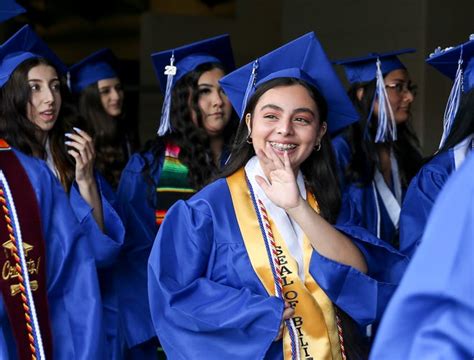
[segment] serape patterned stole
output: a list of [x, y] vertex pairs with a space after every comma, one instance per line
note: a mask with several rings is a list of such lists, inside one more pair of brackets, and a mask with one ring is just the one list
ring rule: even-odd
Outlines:
[[158, 207], [155, 211], [156, 224], [160, 226], [165, 216], [168, 209], [177, 201], [181, 199], [185, 200], [190, 198], [196, 191], [190, 187], [188, 179], [188, 168], [180, 162], [178, 157], [179, 155], [180, 149], [177, 145], [167, 142], [165, 148], [165, 155], [162, 169], [156, 190], [157, 194], [157, 201]]

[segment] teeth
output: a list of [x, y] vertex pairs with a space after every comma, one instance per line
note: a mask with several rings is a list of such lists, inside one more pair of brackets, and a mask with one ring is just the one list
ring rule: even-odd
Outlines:
[[273, 142], [270, 142], [270, 145], [274, 148], [281, 151], [287, 151], [296, 148], [297, 145], [295, 144], [285, 144]]

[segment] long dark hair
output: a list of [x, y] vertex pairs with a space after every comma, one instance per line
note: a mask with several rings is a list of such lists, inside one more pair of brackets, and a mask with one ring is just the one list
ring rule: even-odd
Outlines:
[[[324, 136], [321, 141], [321, 150], [312, 152], [310, 156], [301, 164], [301, 170], [305, 178], [306, 183], [315, 196], [321, 209], [321, 214], [325, 219], [331, 223], [335, 223], [339, 210], [341, 198], [340, 190], [337, 185], [337, 181], [334, 158], [331, 144], [328, 136]], [[327, 105], [325, 100], [316, 88], [301, 80], [294, 78], [276, 78], [264, 83], [258, 87], [246, 106], [244, 114], [253, 114], [256, 104], [264, 93], [273, 88], [287, 86], [300, 85], [306, 88], [308, 92], [315, 102], [318, 108], [321, 122], [325, 122], [327, 117]], [[248, 130], [244, 121], [241, 121], [231, 153], [229, 162], [222, 172], [221, 177], [226, 177], [232, 174], [246, 164], [249, 159], [255, 155], [254, 147], [247, 143]]]
[[[55, 67], [50, 61], [44, 58], [30, 58], [21, 63], [13, 72], [9, 80], [0, 90], [0, 136], [6, 140], [10, 145], [28, 155], [46, 159], [46, 152], [45, 145], [38, 140], [36, 135], [41, 129], [27, 118], [27, 106], [31, 98], [31, 91], [28, 82], [28, 72], [33, 68], [40, 65]], [[69, 190], [75, 175], [75, 166], [73, 160], [67, 153], [64, 134], [71, 131], [76, 119], [73, 106], [68, 106], [71, 102], [71, 97], [66, 85], [65, 79], [60, 77], [60, 90], [62, 105], [56, 123], [48, 135], [53, 161], [59, 173], [61, 183], [65, 189]]]
[[[320, 151], [313, 151], [309, 157], [302, 163], [300, 168], [305, 178], [306, 184], [315, 196], [318, 202], [322, 216], [330, 223], [335, 223], [337, 218], [341, 202], [341, 195], [336, 174], [335, 158], [329, 136], [323, 136]], [[321, 122], [325, 122], [327, 118], [327, 103], [318, 90], [304, 81], [296, 78], [276, 78], [264, 83], [258, 87], [247, 104], [244, 114], [253, 113], [258, 102], [262, 95], [272, 88], [285, 86], [300, 85], [306, 88], [308, 92], [317, 105]], [[221, 173], [220, 177], [230, 176], [247, 163], [249, 159], [255, 155], [254, 147], [247, 142], [248, 130], [245, 121], [241, 121], [237, 133], [228, 163]], [[367, 357], [368, 349], [353, 319], [340, 309], [337, 310], [342, 323], [346, 350], [349, 359], [362, 359]]]
[[78, 101], [78, 106], [79, 112], [84, 121], [85, 129], [94, 139], [96, 154], [95, 166], [99, 171], [112, 186], [116, 188], [120, 179], [120, 175], [128, 160], [128, 146], [134, 147], [133, 141], [128, 137], [127, 133], [132, 133], [127, 131], [126, 118], [124, 114], [114, 117], [108, 114], [105, 110], [102, 104], [97, 82], [85, 87], [80, 94]]
[[470, 89], [467, 93], [463, 93], [461, 99], [458, 111], [456, 115], [453, 123], [452, 128], [445, 142], [442, 146], [437, 153], [442, 153], [453, 147], [463, 140], [468, 136], [474, 133], [474, 89]]
[[[342, 133], [348, 142], [351, 149], [352, 159], [345, 175], [348, 183], [353, 182], [362, 185], [368, 185], [373, 179], [375, 169], [379, 166], [377, 156], [376, 145], [374, 141], [377, 128], [377, 124], [374, 120], [374, 115], [369, 119], [376, 88], [376, 80], [365, 83], [357, 83], [352, 85], [348, 91], [348, 95], [361, 115], [361, 120], [346, 128]], [[392, 143], [395, 155], [399, 168], [402, 186], [406, 187], [422, 165], [423, 159], [420, 149], [419, 141], [411, 125], [411, 121], [407, 121], [397, 125], [397, 140]], [[363, 95], [359, 100], [358, 96], [358, 91], [363, 90]]]
[[[158, 165], [167, 141], [172, 142], [180, 147], [179, 160], [189, 168], [188, 179], [191, 187], [198, 190], [207, 184], [218, 171], [218, 166], [214, 163], [213, 156], [210, 146], [210, 139], [202, 124], [202, 115], [198, 103], [199, 98], [198, 81], [202, 74], [217, 68], [225, 71], [221, 63], [203, 63], [177, 81], [172, 91], [172, 97], [170, 117], [172, 132], [160, 138], [156, 138], [146, 144], [144, 152], [150, 151], [154, 159], [144, 167], [143, 173], [150, 189], [149, 194], [153, 199], [154, 187], [158, 186], [150, 174]], [[238, 122], [234, 112], [223, 133], [224, 141], [224, 150], [232, 141]], [[196, 114], [198, 126], [193, 123], [192, 111]]]

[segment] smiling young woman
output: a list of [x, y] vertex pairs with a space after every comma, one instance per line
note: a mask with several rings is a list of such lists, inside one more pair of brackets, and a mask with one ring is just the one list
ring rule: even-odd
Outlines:
[[[148, 281], [150, 308], [155, 329], [167, 354], [174, 358], [238, 359], [363, 358], [364, 351], [354, 320], [362, 326], [379, 317], [395, 287], [405, 263], [404, 258], [386, 247], [366, 231], [348, 222], [336, 223], [341, 199], [336, 176], [331, 144], [326, 131], [333, 132], [356, 121], [358, 117], [314, 33], [309, 33], [225, 76], [220, 82], [241, 119], [230, 158], [218, 180], [212, 182], [188, 200], [178, 202], [168, 211], [155, 240], [148, 264]], [[390, 273], [383, 270], [387, 263], [379, 264], [376, 260], [379, 256], [390, 263]]]

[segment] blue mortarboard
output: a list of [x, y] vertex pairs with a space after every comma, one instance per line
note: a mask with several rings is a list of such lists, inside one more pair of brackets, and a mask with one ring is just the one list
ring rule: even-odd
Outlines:
[[166, 89], [167, 79], [167, 75], [165, 75], [165, 69], [170, 63], [170, 59], [174, 54], [174, 65], [176, 68], [176, 73], [174, 76], [174, 83], [191, 71], [203, 63], [216, 62], [222, 63], [227, 71], [231, 71], [235, 69], [234, 59], [229, 35], [225, 34], [196, 42], [173, 49], [168, 50], [155, 53], [151, 55], [154, 68], [158, 78], [161, 90], [164, 94]]
[[2, 0], [0, 4], [0, 22], [6, 21], [7, 20], [20, 14], [25, 12], [26, 11], [23, 7], [19, 5], [13, 0]]
[[185, 75], [191, 71], [195, 70], [199, 65], [206, 63], [221, 63], [227, 71], [231, 71], [235, 69], [234, 59], [229, 35], [225, 34], [196, 42], [183, 46], [177, 48], [155, 53], [151, 55], [154, 68], [158, 78], [161, 90], [164, 95], [163, 107], [158, 135], [164, 135], [170, 128], [169, 115], [171, 100], [171, 91], [175, 83]]
[[292, 77], [301, 79], [316, 87], [328, 104], [328, 123], [329, 131], [333, 133], [359, 120], [359, 115], [354, 108], [321, 45], [312, 31], [302, 36], [242, 67], [222, 78], [220, 82], [238, 115], [242, 118], [248, 100], [259, 85], [274, 78]]
[[78, 93], [88, 86], [101, 80], [106, 79], [114, 78], [118, 76], [114, 68], [116, 67], [118, 60], [110, 49], [102, 49], [95, 52], [69, 68], [69, 72], [71, 89], [73, 92]]
[[380, 61], [382, 74], [385, 75], [393, 70], [402, 69], [406, 69], [402, 62], [398, 59], [397, 55], [400, 55], [408, 53], [412, 53], [416, 51], [415, 49], [403, 49], [384, 53], [371, 53], [365, 56], [338, 60], [334, 61], [334, 63], [343, 66], [348, 80], [351, 84], [368, 82], [374, 80], [376, 76], [377, 67], [375, 66], [378, 58]]
[[67, 72], [67, 68], [62, 62], [47, 45], [44, 41], [39, 38], [29, 25], [25, 25], [4, 43], [0, 47], [0, 87], [3, 87], [8, 80], [15, 69], [23, 62], [31, 58], [45, 58], [52, 62], [60, 74], [64, 74]]
[[445, 111], [444, 118], [444, 129], [439, 148], [442, 147], [449, 134], [458, 109], [462, 92], [467, 92], [474, 87], [474, 34], [471, 34], [468, 41], [455, 47], [450, 47], [445, 49], [437, 48], [429, 57], [426, 62], [454, 81]]

